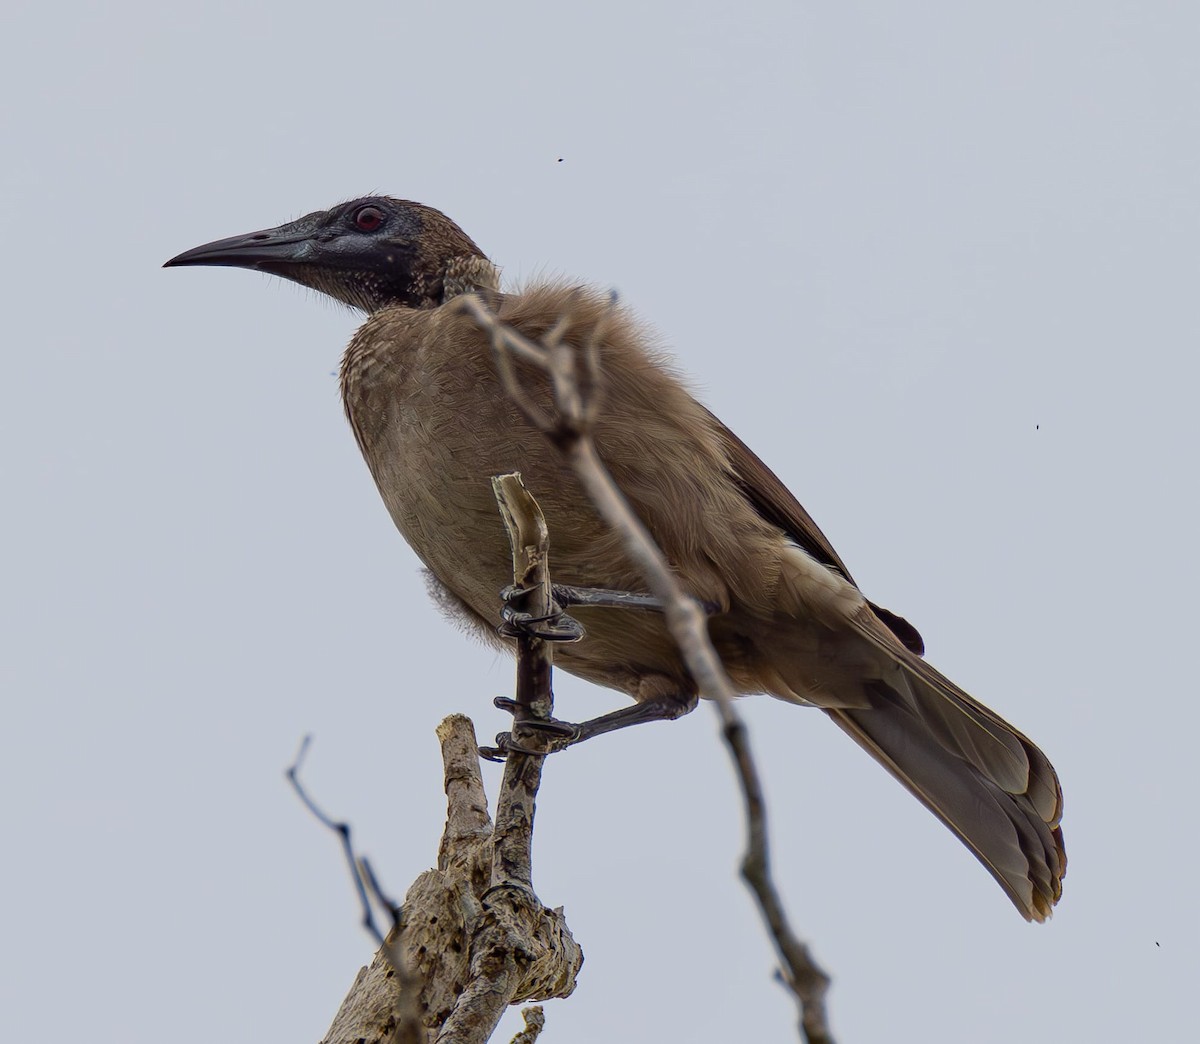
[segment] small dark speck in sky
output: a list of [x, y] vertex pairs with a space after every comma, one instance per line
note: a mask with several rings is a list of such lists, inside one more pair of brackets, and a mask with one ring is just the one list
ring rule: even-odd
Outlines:
[[563, 158], [559, 157], [557, 161], [558, 163], [562, 163], [563, 162]]

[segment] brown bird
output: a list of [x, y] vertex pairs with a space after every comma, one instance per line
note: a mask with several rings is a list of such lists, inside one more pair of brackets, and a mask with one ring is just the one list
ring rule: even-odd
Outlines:
[[[499, 384], [488, 337], [451, 300], [469, 291], [484, 293], [505, 323], [536, 340], [569, 315], [567, 343], [582, 346], [603, 322], [599, 353], [605, 385], [603, 406], [593, 432], [597, 451], [691, 594], [712, 608], [709, 633], [737, 689], [819, 707], [961, 838], [1027, 919], [1043, 921], [1059, 897], [1066, 864], [1061, 828], [1062, 794], [1054, 769], [1035, 744], [924, 662], [922, 638], [909, 623], [865, 599], [826, 537], [778, 478], [688, 390], [650, 346], [646, 331], [602, 294], [552, 282], [501, 295], [496, 267], [455, 223], [430, 206], [370, 196], [270, 229], [199, 246], [168, 261], [167, 266], [216, 265], [257, 269], [301, 283], [369, 314], [343, 356], [341, 384], [347, 416], [392, 519], [436, 580], [435, 592], [443, 607], [495, 641], [498, 593], [510, 579], [508, 545], [488, 480], [495, 474], [518, 469], [545, 512], [552, 538], [554, 578], [576, 588], [638, 592], [642, 579], [552, 446], [528, 425]], [[631, 695], [636, 704], [572, 728], [575, 741], [641, 721], [678, 717], [696, 706], [696, 689], [658, 612], [580, 604], [571, 610], [587, 628], [584, 640], [558, 649], [555, 662], [572, 673]]]

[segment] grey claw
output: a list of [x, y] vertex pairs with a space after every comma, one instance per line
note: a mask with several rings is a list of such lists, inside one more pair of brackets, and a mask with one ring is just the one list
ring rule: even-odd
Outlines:
[[553, 736], [558, 736], [573, 740], [577, 739], [579, 735], [579, 728], [575, 724], [554, 719], [545, 719], [529, 718], [518, 723], [520, 728], [526, 728]]
[[[503, 732], [496, 735], [494, 748], [480, 748], [481, 755], [490, 760], [504, 760], [505, 756], [516, 753], [540, 757], [565, 749], [577, 735], [575, 726], [560, 722], [540, 723], [549, 727], [543, 729], [535, 728], [531, 730], [535, 736], [540, 737], [541, 746], [528, 746], [516, 738], [513, 732]], [[523, 722], [517, 727], [523, 729], [529, 722]]]
[[552, 600], [550, 612], [544, 615], [535, 615], [514, 609], [514, 601], [530, 593], [532, 589], [510, 584], [501, 591], [502, 604], [499, 633], [506, 637], [532, 637], [551, 642], [577, 642], [585, 636], [584, 628], [575, 620], [564, 613], [561, 605]]
[[524, 746], [516, 740], [511, 732], [500, 732], [495, 737], [496, 748], [489, 748], [501, 756], [488, 760], [504, 760], [507, 755], [515, 753], [533, 756], [543, 756], [546, 751]]
[[519, 716], [529, 711], [512, 698], [504, 696], [494, 697], [493, 704], [497, 709], [512, 714], [516, 720], [515, 727], [527, 728], [556, 736], [564, 737], [571, 741], [578, 739], [580, 732], [578, 725], [556, 719], [547, 719]]
[[551, 642], [578, 642], [585, 636], [585, 630], [575, 619], [559, 611], [540, 616], [515, 611], [506, 605], [502, 611], [502, 622], [498, 629], [499, 633], [506, 637], [532, 637]]

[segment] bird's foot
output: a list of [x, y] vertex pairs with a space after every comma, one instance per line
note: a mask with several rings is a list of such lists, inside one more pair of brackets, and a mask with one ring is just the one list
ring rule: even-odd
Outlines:
[[[515, 726], [512, 731], [497, 733], [494, 747], [479, 746], [478, 752], [481, 757], [494, 762], [504, 762], [510, 754], [523, 754], [533, 756], [545, 756], [565, 749], [577, 740], [576, 726], [555, 720], [542, 722], [526, 722]], [[559, 732], [554, 726], [566, 726], [566, 731]]]
[[598, 735], [641, 723], [674, 719], [689, 713], [698, 704], [695, 694], [671, 694], [635, 704], [578, 724], [551, 719], [537, 719], [523, 716], [528, 711], [515, 701], [506, 697], [497, 697], [494, 701], [495, 706], [514, 714], [514, 726], [512, 732], [502, 732], [496, 736], [496, 747], [479, 747], [479, 754], [488, 760], [502, 761], [511, 753], [545, 756]]
[[511, 585], [500, 592], [504, 603], [501, 613], [502, 622], [499, 627], [499, 633], [506, 637], [529, 637], [551, 642], [577, 642], [585, 636], [584, 628], [574, 619], [566, 614], [557, 602], [553, 603], [551, 611], [544, 615], [535, 615], [516, 609], [516, 603], [529, 589]]
[[528, 717], [528, 708], [507, 697], [497, 697], [493, 702], [497, 708], [514, 714], [514, 725], [512, 731], [496, 734], [495, 747], [479, 747], [479, 754], [488, 760], [503, 761], [509, 754], [516, 753], [537, 756], [544, 756], [566, 748], [580, 738], [580, 726], [555, 719], [545, 719]]

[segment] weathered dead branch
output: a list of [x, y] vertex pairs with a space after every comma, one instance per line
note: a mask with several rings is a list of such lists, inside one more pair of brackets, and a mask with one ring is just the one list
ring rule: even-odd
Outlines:
[[[455, 714], [439, 725], [448, 811], [436, 869], [422, 874], [409, 890], [394, 925], [371, 965], [360, 972], [322, 1044], [485, 1044], [508, 1005], [569, 996], [584, 957], [565, 924], [561, 909], [546, 909], [532, 889], [531, 851], [535, 804], [544, 757], [515, 752], [508, 756], [493, 827], [480, 774], [477, 742], [471, 721]], [[551, 592], [547, 561], [548, 537], [541, 513], [516, 476], [499, 476], [494, 485], [513, 546], [514, 580], [525, 610], [535, 615], [549, 611]], [[518, 718], [549, 718], [552, 712], [551, 648], [538, 638], [519, 638], [517, 697]], [[348, 827], [333, 823], [303, 795], [320, 819], [342, 834], [361, 896], [374, 886], [369, 866], [350, 850]], [[520, 1040], [534, 1041], [544, 1018], [539, 1008], [530, 1010]]]

